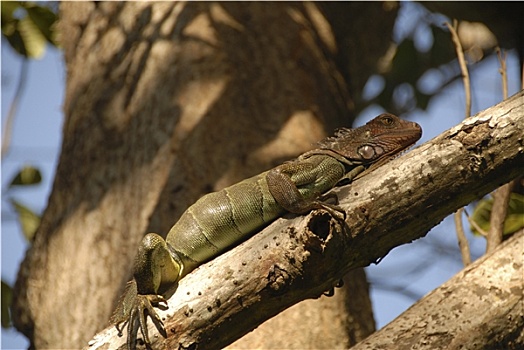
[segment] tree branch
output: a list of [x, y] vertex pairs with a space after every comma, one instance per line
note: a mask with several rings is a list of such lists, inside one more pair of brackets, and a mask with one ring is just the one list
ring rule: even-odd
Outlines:
[[[197, 345], [210, 349], [221, 348], [253, 329], [262, 322], [301, 300], [318, 297], [334, 285], [349, 270], [370, 264], [385, 256], [394, 247], [422, 237], [445, 217], [475, 199], [480, 197], [521, 174], [524, 157], [524, 91], [522, 91], [509, 99], [476, 115], [405, 155], [394, 160], [348, 186], [336, 189], [342, 207], [347, 211], [346, 230], [325, 211], [315, 211], [306, 216], [281, 218], [239, 246], [195, 270], [181, 281], [174, 295], [169, 301], [169, 309], [159, 313], [164, 319], [169, 338], [164, 339], [150, 326], [153, 348], [192, 348]], [[102, 347], [116, 348], [125, 342], [125, 337], [118, 337], [113, 326], [98, 335], [91, 343], [91, 349]]]
[[419, 344], [418, 349], [446, 349], [451, 350], [466, 349], [516, 349], [524, 343], [524, 318], [522, 314], [523, 297], [522, 278], [524, 271], [522, 260], [522, 248], [524, 244], [524, 230], [520, 232], [497, 248], [494, 253], [485, 256], [466, 268], [446, 283], [429, 294], [388, 325], [353, 347], [350, 350], [379, 349], [408, 349], [414, 344]]
[[[486, 252], [490, 253], [499, 245], [502, 243], [503, 239], [504, 223], [506, 218], [510, 196], [512, 188], [512, 181], [510, 183], [503, 185], [492, 193], [493, 199], [493, 203], [490, 218], [490, 227], [487, 233], [487, 243]], [[502, 76], [502, 85], [503, 97], [505, 100], [508, 96], [505, 54], [503, 57], [500, 48], [497, 48], [497, 54], [501, 67], [499, 70]]]

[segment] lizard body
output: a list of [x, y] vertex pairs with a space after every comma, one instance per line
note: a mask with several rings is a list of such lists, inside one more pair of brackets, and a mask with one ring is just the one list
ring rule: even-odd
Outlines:
[[324, 199], [334, 196], [323, 195], [341, 182], [351, 181], [371, 165], [388, 159], [415, 143], [422, 136], [419, 124], [402, 120], [393, 115], [385, 113], [380, 115], [359, 128], [338, 130], [334, 137], [327, 138], [319, 143], [319, 148], [305, 153], [294, 160], [252, 177], [219, 191], [205, 195], [186, 210], [164, 239], [155, 233], [146, 234], [139, 247], [134, 268], [134, 279], [129, 284], [111, 320], [120, 332], [119, 323], [128, 324], [128, 349], [136, 348], [136, 338], [139, 328], [146, 344], [149, 344], [146, 317], [148, 313], [165, 338], [166, 333], [161, 320], [152, 306], [165, 301], [162, 294], [195, 268], [243, 241], [252, 234], [288, 211], [297, 214], [302, 214], [322, 207], [339, 218], [344, 211], [335, 205], [326, 203]]

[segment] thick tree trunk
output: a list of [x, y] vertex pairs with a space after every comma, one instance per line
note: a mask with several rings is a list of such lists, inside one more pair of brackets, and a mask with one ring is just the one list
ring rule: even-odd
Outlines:
[[[306, 298], [316, 298], [335, 284], [338, 279], [352, 269], [365, 266], [382, 258], [393, 248], [421, 237], [448, 215], [475, 199], [483, 196], [503, 184], [521, 175], [524, 162], [524, 90], [513, 97], [470, 118], [409, 153], [390, 162], [349, 185], [337, 190], [341, 205], [346, 211], [345, 228], [325, 211], [315, 211], [306, 216], [281, 218], [241, 245], [200, 267], [180, 281], [175, 293], [169, 301], [169, 309], [159, 313], [164, 319], [169, 338], [155, 337], [154, 348], [198, 348], [215, 349], [223, 347], [289, 306]], [[465, 344], [466, 348], [482, 348], [481, 339], [487, 348], [492, 338], [503, 339], [523, 323], [520, 319], [512, 323], [512, 329], [496, 326], [485, 325], [490, 335]], [[90, 349], [115, 348], [122, 344], [125, 338], [117, 337], [115, 328], [111, 327], [99, 335]], [[522, 288], [515, 290], [513, 281], [504, 287], [514, 293], [505, 306], [511, 315], [516, 315], [512, 310], [522, 298]], [[442, 298], [436, 298], [437, 305], [424, 304], [427, 319], [438, 318], [447, 309], [438, 305]], [[522, 266], [520, 259], [504, 259], [504, 269], [512, 276], [519, 276]], [[495, 293], [497, 286], [503, 285], [494, 276], [481, 291]], [[478, 327], [477, 313], [463, 315], [462, 321]], [[431, 334], [445, 345], [449, 340], [450, 331]], [[467, 330], [460, 336], [471, 340]], [[512, 252], [517, 257], [522, 257], [522, 251]], [[454, 300], [470, 295], [469, 290]], [[368, 344], [370, 349], [381, 348], [372, 344]], [[490, 294], [487, 300], [500, 297]], [[515, 243], [514, 248], [518, 250], [522, 246]], [[501, 276], [503, 282], [510, 277]]]
[[[284, 3], [268, 5], [256, 3], [78, 3], [61, 3], [62, 37], [68, 73], [64, 108], [65, 118], [62, 151], [51, 196], [40, 227], [21, 267], [15, 289], [14, 317], [16, 325], [37, 348], [78, 348], [105, 325], [124, 284], [130, 277], [131, 263], [139, 241], [148, 230], [165, 233], [185, 209], [204, 193], [223, 187], [301, 153], [335, 127], [350, 124], [353, 114], [346, 70], [357, 76], [350, 88], [355, 91], [371, 72], [372, 65], [386, 49], [396, 13], [377, 4], [352, 5], [350, 12], [341, 13], [350, 23], [370, 8], [377, 15], [364, 33], [376, 43], [375, 50], [343, 72], [337, 67], [338, 38], [352, 33], [334, 33], [328, 21], [334, 14], [325, 15], [314, 4]], [[352, 317], [362, 325], [356, 328], [367, 334], [372, 316], [367, 312]], [[361, 273], [359, 283], [365, 283]]]

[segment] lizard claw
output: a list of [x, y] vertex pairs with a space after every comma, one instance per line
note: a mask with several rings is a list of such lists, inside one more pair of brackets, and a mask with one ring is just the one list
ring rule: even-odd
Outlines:
[[[167, 303], [163, 296], [159, 295], [137, 295], [137, 302], [136, 311], [138, 315], [138, 322], [141, 333], [143, 338], [146, 345], [150, 344], [148, 333], [147, 320], [147, 313], [150, 316], [157, 329], [161, 333], [164, 338], [168, 336], [167, 335], [163, 322], [154, 309], [152, 304], [165, 303], [167, 307]], [[134, 325], [133, 330], [136, 340], [136, 331]], [[130, 323], [132, 322], [130, 319]]]
[[150, 348], [150, 340], [148, 335], [147, 316], [148, 314], [150, 316], [157, 329], [162, 335], [163, 337], [167, 337], [167, 333], [161, 319], [153, 308], [153, 304], [167, 303], [163, 296], [159, 295], [142, 295], [138, 294], [136, 297], [136, 301], [131, 311], [128, 322], [128, 336], [127, 338], [128, 350], [132, 350], [136, 349], [136, 342], [139, 329], [140, 331], [144, 342], [147, 348]]
[[334, 192], [329, 192], [325, 194], [318, 197], [318, 201], [320, 207], [328, 211], [337, 221], [344, 222], [346, 218], [346, 214], [344, 209], [338, 206], [338, 197]]
[[335, 218], [338, 222], [343, 223], [344, 223], [346, 218], [346, 214], [344, 210], [340, 207], [336, 205], [332, 205], [324, 203], [323, 202], [322, 207], [322, 208], [329, 212], [329, 214]]
[[340, 279], [335, 285], [328, 290], [324, 292], [323, 293], [324, 296], [331, 297], [333, 296], [335, 292], [335, 288], [339, 288], [343, 287], [344, 283], [342, 279]]
[[115, 324], [119, 336], [122, 336], [122, 330], [127, 326], [127, 346], [128, 350], [132, 350], [136, 349], [138, 332], [140, 330], [144, 342], [147, 348], [150, 348], [150, 342], [148, 334], [147, 319], [147, 315], [149, 315], [159, 332], [165, 337], [168, 337], [163, 323], [152, 305], [156, 306], [163, 302], [167, 308], [167, 302], [163, 296], [154, 294], [146, 295], [138, 294], [135, 281], [134, 280], [129, 283], [123, 296], [123, 300], [111, 318], [111, 322]]

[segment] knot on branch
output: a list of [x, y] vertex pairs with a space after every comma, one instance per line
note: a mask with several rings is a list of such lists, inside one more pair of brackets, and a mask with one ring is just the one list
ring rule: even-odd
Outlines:
[[279, 266], [275, 265], [271, 268], [267, 278], [268, 280], [268, 285], [271, 295], [280, 295], [284, 294], [287, 289], [290, 282], [290, 276], [288, 272], [282, 269]]
[[485, 168], [486, 166], [486, 162], [484, 158], [480, 156], [472, 154], [469, 157], [468, 162], [469, 160], [468, 167], [470, 171], [470, 172], [475, 173], [479, 172]]
[[490, 138], [488, 137], [490, 132], [490, 128], [488, 123], [483, 123], [478, 125], [472, 125], [464, 128], [456, 135], [455, 140], [459, 141], [466, 149], [471, 150], [480, 150], [488, 145]]
[[343, 232], [346, 225], [344, 221], [338, 219], [333, 216], [327, 211], [322, 210], [318, 210], [311, 213], [306, 225], [307, 239], [305, 242], [307, 250], [314, 252], [323, 254], [326, 248], [328, 243], [335, 234]]
[[319, 210], [312, 213], [310, 219], [307, 224], [307, 227], [311, 233], [312, 233], [322, 241], [326, 241], [331, 233], [331, 222], [332, 216], [326, 211]]

